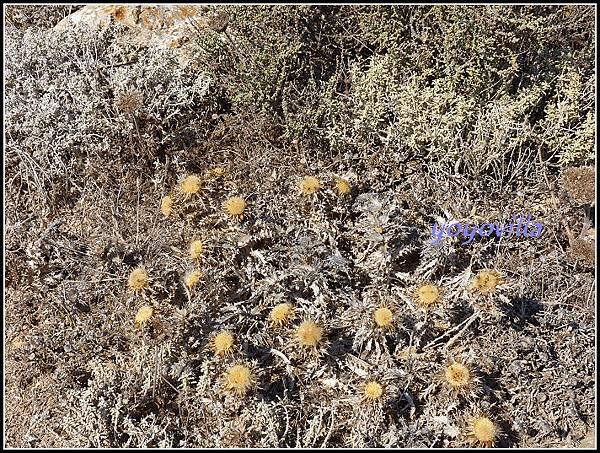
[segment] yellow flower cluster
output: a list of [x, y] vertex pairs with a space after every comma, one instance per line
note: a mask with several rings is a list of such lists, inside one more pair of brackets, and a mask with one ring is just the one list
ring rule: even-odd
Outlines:
[[[165, 196], [161, 199], [160, 210], [164, 217], [171, 217], [175, 211], [176, 206], [179, 202], [189, 200], [193, 197], [202, 193], [203, 185], [203, 180], [198, 176], [193, 174], [187, 176], [180, 181], [176, 190]], [[222, 205], [223, 210], [226, 214], [235, 219], [243, 219], [245, 211], [247, 207], [247, 203], [244, 198], [237, 196], [233, 196], [224, 201]], [[209, 179], [217, 179], [222, 178], [225, 174], [225, 169], [221, 167], [215, 167], [209, 173]]]
[[[308, 196], [312, 195], [316, 193], [320, 190], [322, 186], [320, 180], [313, 176], [306, 176], [301, 180], [299, 185], [300, 191], [304, 196]], [[346, 179], [337, 177], [334, 186], [335, 191], [341, 196], [348, 195], [351, 191], [351, 187], [349, 183]]]

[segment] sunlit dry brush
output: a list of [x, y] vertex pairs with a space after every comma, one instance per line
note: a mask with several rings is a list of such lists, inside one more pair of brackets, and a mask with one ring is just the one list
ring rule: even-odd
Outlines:
[[570, 240], [567, 257], [573, 262], [581, 263], [587, 266], [592, 266], [595, 264], [596, 244], [595, 238], [585, 237], [576, 237]]

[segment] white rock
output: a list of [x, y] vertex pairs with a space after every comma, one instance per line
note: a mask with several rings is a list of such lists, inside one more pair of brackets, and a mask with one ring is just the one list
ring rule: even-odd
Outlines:
[[59, 33], [67, 30], [88, 27], [95, 30], [101, 30], [107, 27], [113, 22], [119, 22], [127, 27], [130, 31], [125, 38], [129, 41], [141, 46], [180, 48], [202, 29], [208, 28], [208, 18], [201, 5], [88, 5], [66, 17], [54, 27], [54, 31]]

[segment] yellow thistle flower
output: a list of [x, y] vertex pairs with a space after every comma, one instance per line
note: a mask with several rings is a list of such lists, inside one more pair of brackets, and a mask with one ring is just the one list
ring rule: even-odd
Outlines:
[[232, 197], [227, 200], [223, 203], [223, 208], [227, 214], [233, 217], [243, 218], [244, 211], [246, 207], [246, 202], [243, 198], [239, 197]]
[[173, 200], [172, 200], [171, 196], [166, 195], [168, 196], [163, 197], [161, 201], [161, 212], [165, 217], [169, 217], [172, 213]]
[[440, 301], [442, 296], [442, 292], [439, 287], [431, 283], [426, 283], [419, 286], [416, 290], [414, 294], [414, 298], [422, 308], [428, 309], [432, 307]]
[[374, 311], [374, 320], [378, 327], [382, 328], [386, 328], [391, 327], [393, 319], [393, 314], [391, 310], [386, 307], [381, 307]]
[[189, 248], [189, 254], [192, 259], [197, 260], [200, 258], [204, 250], [204, 245], [202, 241], [198, 240], [195, 240], [190, 243]]
[[281, 303], [276, 306], [272, 309], [270, 314], [270, 318], [272, 325], [277, 326], [281, 326], [287, 323], [293, 312], [292, 306], [286, 303]]
[[230, 332], [226, 331], [221, 331], [213, 338], [212, 343], [212, 348], [216, 356], [225, 356], [229, 355], [233, 352], [234, 346], [234, 337]]
[[135, 317], [135, 321], [136, 329], [140, 327], [148, 321], [152, 316], [154, 312], [154, 309], [150, 306], [145, 305], [147, 306], [142, 306], [138, 311]]
[[218, 178], [224, 176], [225, 172], [225, 170], [224, 168], [219, 166], [220, 167], [216, 167], [211, 170], [212, 175], [213, 175]]
[[187, 287], [191, 289], [192, 288], [197, 285], [197, 284], [200, 280], [202, 276], [203, 275], [201, 271], [197, 270], [193, 270], [189, 272], [184, 276], [184, 282]]
[[373, 402], [380, 399], [383, 395], [384, 390], [381, 384], [376, 381], [370, 381], [365, 385], [364, 390], [364, 398], [370, 401]]
[[497, 425], [487, 417], [483, 416], [479, 416], [471, 419], [469, 425], [470, 430], [468, 434], [472, 441], [475, 443], [485, 447], [492, 447], [499, 435], [500, 431]]
[[498, 271], [492, 270], [481, 270], [477, 275], [472, 282], [470, 287], [471, 291], [476, 292], [482, 295], [490, 294], [495, 292], [498, 286], [504, 283], [502, 276]]
[[470, 370], [464, 365], [459, 363], [452, 363], [445, 368], [444, 373], [445, 379], [448, 384], [457, 390], [463, 389], [470, 386], [472, 384], [473, 380]]
[[138, 267], [131, 272], [128, 279], [128, 285], [131, 290], [136, 291], [142, 290], [147, 288], [149, 279], [147, 271], [143, 267]]
[[351, 187], [348, 181], [342, 178], [337, 178], [335, 185], [335, 188], [339, 196], [348, 195], [351, 191]]
[[201, 181], [199, 177], [194, 175], [190, 175], [185, 178], [180, 184], [180, 191], [186, 195], [190, 195], [198, 193], [201, 189]]
[[302, 322], [296, 331], [296, 338], [300, 345], [304, 347], [308, 347], [315, 348], [321, 340], [323, 335], [323, 328], [314, 322], [309, 320]]
[[307, 176], [300, 182], [300, 189], [303, 195], [307, 196], [316, 193], [321, 187], [320, 181], [316, 178], [311, 176]]
[[253, 374], [250, 368], [245, 365], [237, 364], [228, 369], [225, 376], [225, 385], [227, 390], [234, 392], [240, 396], [246, 394], [253, 384], [254, 380]]

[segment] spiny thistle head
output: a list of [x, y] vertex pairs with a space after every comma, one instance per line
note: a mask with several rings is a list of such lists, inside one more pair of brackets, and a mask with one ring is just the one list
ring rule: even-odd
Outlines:
[[202, 276], [203, 275], [201, 271], [196, 269], [196, 270], [189, 271], [189, 272], [185, 274], [184, 278], [184, 282], [187, 287], [191, 289], [192, 288], [197, 285], [197, 284], [200, 280]]
[[292, 314], [293, 310], [290, 304], [286, 303], [281, 303], [276, 306], [272, 309], [270, 314], [270, 318], [272, 325], [277, 326], [282, 326], [288, 322]]
[[140, 327], [148, 321], [152, 316], [154, 312], [154, 309], [150, 306], [145, 305], [140, 308], [137, 313], [135, 317], [135, 321], [136, 327]]
[[381, 307], [374, 311], [374, 320], [378, 327], [382, 328], [386, 328], [391, 327], [393, 319], [393, 314], [391, 310], [386, 307]]
[[502, 275], [498, 272], [493, 270], [481, 270], [474, 279], [471, 285], [471, 290], [480, 294], [484, 295], [492, 293], [496, 291], [497, 287], [503, 283]]
[[200, 258], [204, 250], [204, 245], [202, 241], [198, 240], [195, 240], [190, 243], [189, 248], [189, 254], [192, 259], [197, 260]]
[[165, 217], [169, 217], [172, 213], [173, 200], [172, 200], [171, 196], [167, 195], [168, 196], [163, 197], [161, 201], [161, 204], [160, 208], [162, 213]]
[[434, 284], [430, 283], [424, 283], [417, 288], [415, 292], [414, 297], [420, 306], [426, 309], [430, 308], [437, 304], [441, 300], [442, 292], [440, 288]]
[[593, 266], [595, 262], [595, 240], [592, 238], [575, 238], [570, 241], [570, 245], [568, 251], [568, 258], [572, 261], [576, 262], [580, 262], [588, 266]]
[[139, 112], [143, 108], [144, 104], [144, 98], [142, 93], [136, 90], [130, 90], [125, 92], [118, 95], [115, 101], [115, 107], [124, 113], [132, 116]]
[[180, 184], [180, 191], [186, 195], [190, 195], [195, 194], [199, 192], [201, 188], [201, 181], [199, 177], [194, 175], [190, 175], [183, 179]]
[[213, 338], [212, 343], [212, 348], [216, 356], [226, 356], [232, 353], [234, 348], [234, 337], [230, 332], [226, 331], [221, 331]]
[[323, 335], [323, 328], [316, 323], [310, 320], [306, 320], [300, 324], [296, 331], [296, 338], [301, 346], [306, 347], [312, 348], [316, 348], [319, 343], [322, 339]]
[[321, 186], [320, 181], [315, 177], [311, 176], [307, 176], [303, 178], [300, 184], [300, 189], [303, 195], [307, 196], [315, 193], [319, 190]]
[[491, 421], [488, 417], [482, 416], [471, 418], [469, 426], [470, 430], [469, 435], [472, 441], [482, 446], [488, 447], [492, 447], [499, 434], [499, 429], [496, 424]]
[[336, 180], [335, 187], [336, 192], [341, 196], [349, 194], [351, 191], [351, 187], [349, 183], [346, 179], [341, 178], [337, 178]]
[[131, 290], [136, 291], [142, 290], [148, 287], [148, 274], [146, 270], [142, 267], [138, 267], [131, 272], [128, 279], [128, 285]]
[[464, 365], [460, 363], [452, 363], [445, 368], [444, 372], [444, 376], [446, 381], [453, 389], [458, 390], [466, 389], [473, 383], [473, 379], [470, 370]]
[[364, 398], [368, 400], [373, 402], [379, 400], [383, 395], [384, 390], [381, 384], [374, 380], [366, 383], [364, 389]]
[[224, 202], [223, 207], [227, 214], [233, 217], [243, 217], [244, 211], [246, 207], [246, 202], [243, 198], [239, 197], [232, 197]]
[[219, 166], [212, 169], [211, 172], [212, 175], [217, 178], [224, 176], [225, 172], [225, 168]]
[[247, 393], [252, 386], [254, 381], [254, 377], [250, 367], [240, 364], [236, 364], [229, 368], [225, 376], [225, 385], [227, 390], [235, 393], [241, 396]]

